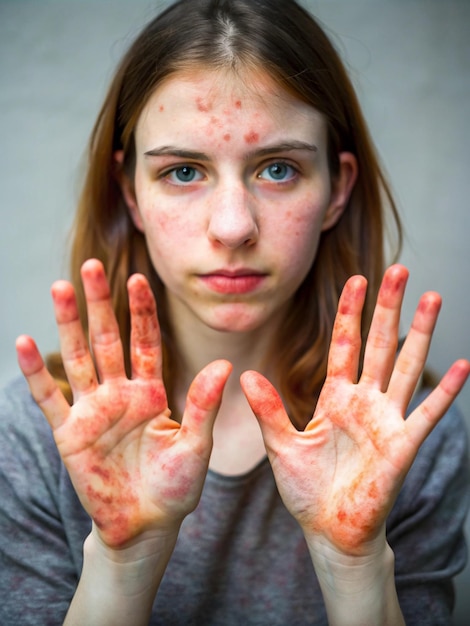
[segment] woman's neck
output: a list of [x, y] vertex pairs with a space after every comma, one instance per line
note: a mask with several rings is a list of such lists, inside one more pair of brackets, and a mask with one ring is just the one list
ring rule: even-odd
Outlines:
[[171, 315], [173, 336], [176, 348], [178, 352], [179, 370], [177, 374], [176, 389], [185, 394], [191, 382], [199, 371], [209, 363], [218, 359], [224, 359], [230, 361], [233, 367], [233, 372], [227, 384], [226, 391], [234, 394], [237, 390], [241, 391], [238, 381], [241, 374], [245, 371], [252, 369], [258, 371], [270, 379], [273, 375], [273, 369], [267, 361], [268, 355], [272, 347], [275, 334], [280, 326], [282, 318], [280, 313], [277, 318], [270, 320], [260, 328], [245, 332], [231, 332], [219, 331], [209, 327], [191, 315], [182, 314], [180, 310], [177, 315]]

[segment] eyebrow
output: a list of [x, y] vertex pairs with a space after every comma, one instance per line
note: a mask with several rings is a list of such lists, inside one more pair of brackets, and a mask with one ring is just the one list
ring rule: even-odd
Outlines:
[[[298, 140], [292, 140], [254, 150], [249, 152], [246, 156], [247, 160], [254, 157], [265, 156], [281, 152], [286, 152], [299, 150], [317, 153], [318, 149], [316, 145], [306, 142]], [[172, 156], [186, 159], [202, 161], [209, 161], [210, 157], [206, 154], [201, 152], [189, 150], [169, 145], [171, 146], [162, 146], [148, 151], [143, 154], [147, 157]]]

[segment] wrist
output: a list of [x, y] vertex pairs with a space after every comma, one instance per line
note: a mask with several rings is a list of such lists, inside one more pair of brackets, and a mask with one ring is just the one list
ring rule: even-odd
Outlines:
[[343, 626], [367, 625], [398, 626], [404, 624], [396, 592], [394, 573], [395, 558], [392, 550], [384, 538], [370, 543], [361, 554], [345, 554], [324, 539], [307, 540], [313, 564], [322, 592], [330, 626]]
[[377, 577], [384, 578], [394, 573], [394, 554], [385, 539], [380, 538], [368, 544], [360, 553], [354, 554], [343, 552], [324, 538], [307, 539], [307, 545], [319, 580], [325, 584], [334, 587], [336, 591], [340, 591], [341, 583], [345, 583], [345, 592], [349, 593], [357, 587], [358, 590], [367, 585], [369, 581], [376, 581]]
[[175, 545], [179, 529], [157, 533], [153, 531], [141, 535], [131, 543], [118, 549], [107, 546], [101, 539], [95, 526], [84, 542], [84, 563], [79, 583], [65, 621], [68, 626], [87, 624], [100, 624], [100, 626], [123, 626], [131, 623], [136, 626], [147, 624], [158, 588]]
[[179, 528], [162, 531], [150, 531], [143, 533], [124, 546], [117, 548], [112, 548], [103, 542], [94, 524], [91, 532], [84, 542], [84, 567], [98, 568], [109, 582], [112, 590], [116, 589], [115, 585], [123, 584], [132, 596], [137, 590], [130, 582], [134, 581], [138, 586], [140, 581], [145, 581], [161, 572], [162, 575], [171, 556], [178, 536]]

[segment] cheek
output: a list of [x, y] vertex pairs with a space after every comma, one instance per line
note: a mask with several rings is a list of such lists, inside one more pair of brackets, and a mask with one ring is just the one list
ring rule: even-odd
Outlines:
[[138, 199], [140, 210], [144, 233], [149, 244], [172, 247], [175, 243], [186, 241], [196, 236], [198, 230], [195, 221], [191, 217], [195, 212], [187, 205], [187, 201], [179, 200], [168, 200], [168, 198], [155, 198], [155, 194], [150, 190], [145, 190], [145, 192], [140, 194]]
[[319, 207], [310, 203], [301, 202], [294, 204], [282, 214], [276, 222], [271, 224], [273, 240], [277, 249], [285, 251], [285, 255], [294, 269], [310, 267], [314, 259], [320, 238], [324, 214], [324, 206]]
[[184, 251], [192, 248], [197, 237], [195, 225], [189, 220], [184, 218], [181, 213], [147, 208], [148, 209], [141, 212], [147, 248], [154, 268], [165, 284], [179, 267], [183, 258], [185, 258]]

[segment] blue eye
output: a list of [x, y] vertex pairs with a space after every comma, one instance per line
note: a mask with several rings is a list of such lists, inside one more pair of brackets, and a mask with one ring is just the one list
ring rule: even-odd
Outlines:
[[198, 170], [193, 167], [185, 165], [174, 169], [168, 172], [167, 176], [172, 183], [176, 184], [180, 184], [191, 183], [202, 179], [202, 174]]
[[291, 166], [285, 163], [281, 162], [276, 162], [271, 164], [267, 167], [259, 174], [259, 178], [261, 178], [278, 182], [283, 182], [291, 180], [295, 178], [296, 170]]

